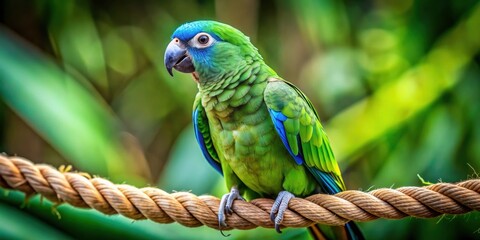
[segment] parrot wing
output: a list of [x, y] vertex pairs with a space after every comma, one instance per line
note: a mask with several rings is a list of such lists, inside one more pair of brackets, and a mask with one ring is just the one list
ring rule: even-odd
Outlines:
[[328, 139], [319, 120], [318, 114], [312, 104], [302, 92], [292, 84], [281, 79], [270, 78], [264, 93], [264, 99], [277, 132], [286, 148], [298, 165], [303, 164], [307, 168], [317, 181], [325, 193], [333, 194], [345, 190], [345, 186], [338, 165], [336, 161]]
[[193, 120], [194, 130], [196, 139], [201, 149], [204, 156], [210, 165], [221, 174], [223, 174], [219, 158], [217, 152], [215, 148], [210, 134], [210, 130], [207, 117], [204, 109], [201, 103], [200, 98], [201, 100], [199, 93], [195, 99], [192, 116]]

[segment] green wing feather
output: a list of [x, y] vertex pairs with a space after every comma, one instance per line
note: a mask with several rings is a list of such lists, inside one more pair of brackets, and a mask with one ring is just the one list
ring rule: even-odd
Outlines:
[[204, 109], [201, 103], [201, 95], [198, 93], [194, 102], [193, 111], [193, 121], [196, 139], [201, 149], [204, 156], [210, 165], [216, 169], [219, 173], [223, 174], [220, 161], [216, 150], [213, 144], [213, 141], [211, 137], [210, 130], [207, 117]]
[[[272, 110], [282, 115], [284, 121], [277, 121], [277, 123], [283, 123], [285, 137], [291, 150], [291, 155], [297, 155], [303, 159], [303, 163], [321, 184], [325, 185], [329, 181], [333, 180], [337, 190], [327, 192], [332, 193], [346, 189], [342, 178], [341, 173], [327, 137], [319, 120], [318, 114], [309, 100], [299, 89], [292, 84], [284, 80], [271, 78], [264, 93], [264, 97], [266, 104], [270, 111]], [[319, 169], [321, 172], [317, 174]]]

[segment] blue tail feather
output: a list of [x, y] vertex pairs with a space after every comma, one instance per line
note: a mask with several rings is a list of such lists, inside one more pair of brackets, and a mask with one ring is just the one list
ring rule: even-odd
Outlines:
[[325, 240], [329, 239], [342, 240], [363, 240], [365, 239], [363, 235], [358, 227], [355, 222], [350, 221], [343, 226], [326, 226], [328, 225], [315, 224], [309, 227], [308, 229], [312, 238], [316, 240]]
[[349, 222], [345, 224], [345, 229], [347, 234], [347, 238], [353, 240], [361, 240], [365, 239], [362, 233], [356, 223], [352, 221]]

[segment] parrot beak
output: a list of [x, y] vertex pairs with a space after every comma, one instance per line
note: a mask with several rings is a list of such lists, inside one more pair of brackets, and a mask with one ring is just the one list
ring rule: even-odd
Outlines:
[[195, 69], [193, 65], [192, 60], [187, 51], [185, 44], [181, 42], [178, 38], [174, 38], [169, 44], [165, 52], [164, 61], [165, 66], [170, 75], [173, 76], [172, 67], [179, 71], [185, 73], [191, 73], [195, 71]]

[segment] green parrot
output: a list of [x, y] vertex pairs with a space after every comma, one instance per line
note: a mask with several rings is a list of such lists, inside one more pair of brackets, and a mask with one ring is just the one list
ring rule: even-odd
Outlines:
[[[191, 73], [198, 86], [199, 91], [195, 99], [193, 109], [193, 120], [196, 139], [208, 163], [224, 176], [227, 187], [232, 190], [222, 197], [219, 209], [218, 218], [220, 226], [225, 226], [226, 215], [232, 213], [232, 205], [235, 199], [248, 200], [260, 197], [276, 198], [271, 211], [271, 218], [278, 232], [290, 200], [295, 196], [304, 197], [317, 193], [335, 194], [346, 189], [341, 173], [316, 111], [306, 96], [294, 85], [284, 80], [271, 68], [264, 61], [257, 49], [243, 33], [231, 26], [214, 21], [196, 21], [181, 25], [174, 33], [165, 53], [164, 61], [169, 74], [173, 76], [172, 69], [185, 73]], [[354, 222], [349, 222], [340, 228], [344, 231], [339, 235], [350, 239], [363, 239], [361, 232]], [[311, 232], [326, 237], [325, 226], [311, 225]]]

